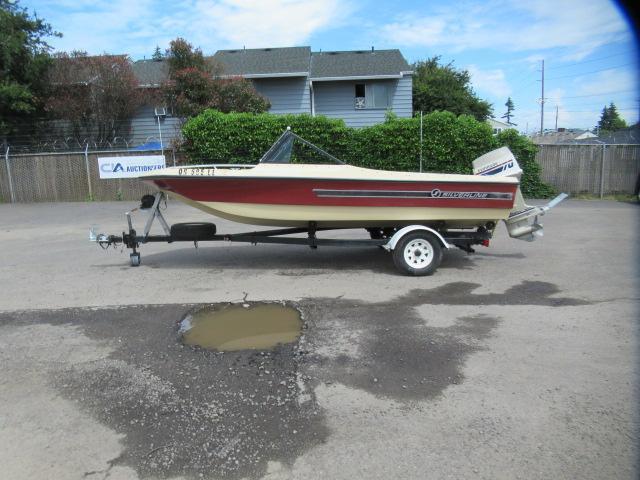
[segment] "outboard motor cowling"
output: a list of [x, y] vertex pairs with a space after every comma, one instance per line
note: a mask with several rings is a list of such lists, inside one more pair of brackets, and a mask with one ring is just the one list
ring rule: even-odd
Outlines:
[[473, 175], [487, 176], [491, 175], [515, 177], [519, 180], [523, 172], [518, 163], [515, 157], [508, 147], [503, 147], [484, 154], [473, 161]]
[[[563, 193], [559, 195], [546, 205], [542, 206], [530, 206], [526, 204], [518, 186], [513, 209], [508, 219], [504, 220], [510, 237], [522, 240], [531, 241], [543, 236], [543, 227], [537, 218], [569, 196]], [[520, 179], [523, 172], [512, 152], [505, 146], [485, 154], [473, 161], [473, 175], [490, 176], [506, 176]]]

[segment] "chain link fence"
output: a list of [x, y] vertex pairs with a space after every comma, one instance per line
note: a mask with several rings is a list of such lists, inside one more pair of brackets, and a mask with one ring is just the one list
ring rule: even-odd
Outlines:
[[110, 121], [108, 127], [94, 124], [82, 126], [68, 121], [47, 119], [30, 121], [15, 125], [13, 131], [5, 138], [0, 140], [3, 154], [8, 147], [13, 155], [47, 152], [62, 153], [90, 151], [176, 149], [182, 140], [181, 131], [184, 119], [170, 116], [155, 116], [153, 110], [146, 107], [139, 111], [135, 118]]
[[17, 125], [12, 133], [0, 143], [2, 158], [0, 162], [0, 202], [34, 202], [136, 200], [145, 194], [153, 192], [153, 188], [136, 179], [100, 179], [97, 157], [108, 157], [150, 155], [164, 154], [168, 166], [183, 162], [183, 156], [175, 153], [181, 141], [180, 130], [183, 122], [180, 118], [163, 115], [155, 115], [153, 109], [140, 110], [135, 118], [110, 122], [110, 129], [100, 128], [95, 125], [80, 127], [68, 121], [44, 119]]

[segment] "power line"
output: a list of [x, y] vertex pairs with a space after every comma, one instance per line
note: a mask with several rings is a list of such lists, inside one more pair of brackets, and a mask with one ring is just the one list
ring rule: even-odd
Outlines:
[[619, 53], [606, 56], [595, 59], [587, 60], [573, 63], [569, 64], [563, 65], [547, 68], [547, 70], [552, 70], [566, 68], [587, 63], [591, 63], [611, 58], [623, 55], [627, 55], [632, 56], [627, 52], [619, 52]]
[[547, 80], [553, 80], [557, 79], [577, 77], [609, 70], [613, 70], [619, 68], [635, 64], [633, 63], [635, 62], [630, 62], [628, 63], [616, 66], [585, 72], [569, 75], [559, 76], [557, 77], [547, 78]]
[[[580, 103], [572, 104], [567, 104], [555, 102], [551, 102], [566, 108], [597, 108], [601, 109], [604, 107], [608, 107], [608, 103], [590, 103], [584, 104]], [[624, 109], [636, 109], [639, 107], [625, 106], [628, 104], [615, 104], [617, 109], [623, 108]]]
[[[595, 94], [578, 95], [574, 96], [568, 96], [560, 97], [563, 99], [584, 98], [589, 97], [594, 97], [608, 95], [612, 94], [627, 93], [637, 92], [636, 88], [631, 90], [626, 90], [612, 91]], [[555, 97], [550, 97], [553, 98], [557, 98]]]
[[[592, 109], [590, 110], [563, 110], [563, 112], [570, 113], [590, 113], [596, 111], [596, 109]], [[616, 107], [617, 112], [618, 111], [637, 111], [637, 108], [620, 108]]]
[[538, 70], [533, 71], [535, 70], [524, 69], [513, 76], [510, 80], [513, 83], [520, 83], [527, 80], [527, 76], [530, 79], [532, 75], [534, 75]]

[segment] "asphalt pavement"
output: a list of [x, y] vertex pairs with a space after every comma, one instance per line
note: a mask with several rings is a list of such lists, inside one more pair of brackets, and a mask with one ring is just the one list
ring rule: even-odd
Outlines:
[[[438, 271], [431, 277], [400, 276], [389, 254], [376, 247], [341, 248], [217, 243], [143, 245], [141, 267], [130, 267], [127, 250], [102, 250], [88, 241], [89, 226], [117, 235], [126, 227], [123, 212], [135, 206], [132, 202], [0, 205], [0, 477], [15, 479], [136, 479], [140, 478], [281, 479], [389, 479], [638, 478], [638, 354], [640, 205], [630, 203], [567, 200], [543, 218], [545, 237], [533, 243], [509, 239], [502, 224], [490, 246], [471, 255], [458, 250], [448, 251]], [[298, 342], [263, 351], [215, 352], [182, 344], [178, 327], [184, 317], [206, 306], [220, 309], [229, 303], [280, 302], [299, 310], [304, 322]], [[256, 229], [213, 218], [173, 201], [165, 213], [169, 222], [215, 221], [219, 232], [232, 233]], [[351, 230], [335, 234], [344, 239], [363, 235]], [[145, 217], [137, 211], [135, 220], [140, 226]]]

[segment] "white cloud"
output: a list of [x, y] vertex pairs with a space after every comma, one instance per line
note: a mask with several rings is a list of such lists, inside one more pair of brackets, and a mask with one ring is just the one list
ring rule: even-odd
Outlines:
[[314, 33], [339, 26], [355, 9], [350, 1], [330, 0], [310, 0], [303, 2], [292, 0], [178, 0], [166, 5], [148, 0], [114, 0], [108, 4], [86, 1], [55, 0], [47, 3], [44, 12], [40, 12], [58, 30], [63, 31], [63, 39], [52, 39], [50, 43], [58, 50], [85, 50], [92, 54], [107, 53], [129, 53], [134, 57], [149, 56], [157, 44], [166, 49], [170, 40], [179, 36], [183, 37], [196, 46], [201, 47], [205, 54], [211, 54], [221, 48], [240, 47], [291, 46], [305, 44]]
[[[52, 39], [49, 43], [54, 46], [56, 50], [68, 51], [75, 50], [84, 50], [91, 54], [109, 53], [118, 54], [138, 54], [151, 53], [156, 45], [145, 45], [139, 39], [150, 39], [155, 37], [156, 31], [152, 23], [143, 19], [153, 17], [153, 2], [149, 0], [133, 2], [126, 0], [115, 0], [107, 5], [100, 4], [95, 2], [91, 6], [88, 1], [76, 5], [76, 9], [67, 11], [60, 17], [44, 15], [56, 30], [62, 31], [63, 35], [62, 39]], [[50, 6], [56, 10], [66, 6], [65, 0], [58, 0]]]
[[579, 0], [548, 0], [532, 2], [522, 2], [515, 0], [496, 0], [483, 3], [475, 1], [453, 3], [448, 7], [417, 15], [403, 14], [394, 21], [382, 27], [382, 34], [387, 41], [407, 46], [447, 47], [454, 51], [490, 48], [517, 51], [537, 50], [561, 47], [576, 49], [581, 59], [600, 46], [628, 38], [631, 34], [626, 23], [612, 2], [608, 0], [593, 0], [586, 2]]
[[506, 79], [504, 71], [500, 69], [490, 70], [482, 70], [475, 65], [470, 65], [466, 68], [471, 76], [471, 82], [474, 88], [478, 93], [491, 95], [496, 98], [505, 99], [511, 95], [512, 91]]
[[201, 1], [196, 2], [195, 9], [197, 17], [193, 19], [198, 27], [196, 30], [209, 33], [221, 41], [225, 47], [236, 47], [245, 46], [249, 48], [268, 46], [292, 46], [306, 43], [312, 34], [323, 29], [333, 28], [345, 18], [351, 10], [350, 4], [336, 0], [312, 0], [304, 2], [293, 0], [223, 0], [216, 2]]
[[[576, 89], [576, 95], [598, 95], [604, 92], [624, 92], [631, 91], [638, 88], [638, 75], [628, 70], [616, 69], [611, 69], [597, 73], [596, 75], [582, 76], [577, 77], [574, 81]], [[612, 98], [615, 98], [617, 94], [612, 94]]]

